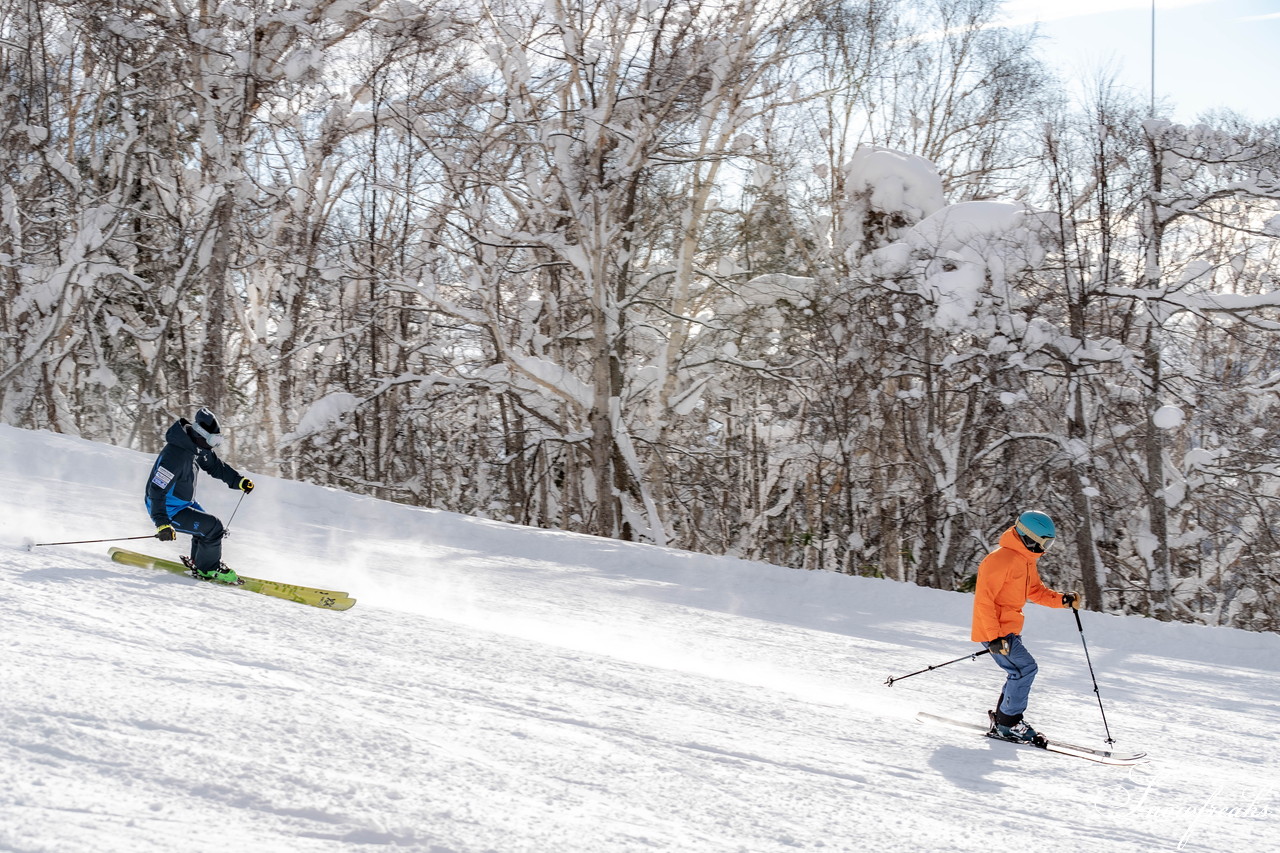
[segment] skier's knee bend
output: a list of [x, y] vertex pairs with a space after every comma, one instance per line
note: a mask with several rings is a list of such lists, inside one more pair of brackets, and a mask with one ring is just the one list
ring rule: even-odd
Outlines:
[[206, 544], [211, 544], [219, 542], [223, 537], [225, 532], [225, 528], [221, 520], [213, 516], [208, 516], [207, 521], [203, 521], [196, 530], [191, 533], [194, 539], [198, 540]]
[[221, 520], [215, 517], [211, 517], [211, 523], [202, 537], [208, 542], [213, 542], [220, 541], [223, 537], [225, 532], [225, 528]]

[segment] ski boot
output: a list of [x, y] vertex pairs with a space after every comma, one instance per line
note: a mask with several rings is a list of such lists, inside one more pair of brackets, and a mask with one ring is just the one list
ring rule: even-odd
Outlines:
[[233, 570], [224, 563], [219, 563], [219, 568], [211, 572], [203, 572], [197, 569], [192, 559], [185, 555], [180, 558], [183, 565], [187, 567], [194, 578], [229, 585], [242, 585], [243, 581]]
[[1037, 732], [1020, 718], [1009, 724], [1000, 723], [995, 711], [988, 711], [991, 727], [988, 735], [1005, 740], [1031, 744], [1036, 746], [1043, 747], [1047, 744], [1047, 739]]

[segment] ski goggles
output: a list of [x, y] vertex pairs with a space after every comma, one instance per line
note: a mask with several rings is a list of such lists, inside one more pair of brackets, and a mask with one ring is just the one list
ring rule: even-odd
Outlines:
[[1015, 525], [1018, 532], [1028, 539], [1036, 543], [1041, 548], [1042, 552], [1047, 552], [1055, 541], [1055, 536], [1040, 536], [1036, 534], [1019, 521]]
[[219, 433], [212, 433], [208, 432], [197, 423], [191, 423], [192, 429], [206, 441], [210, 448], [218, 446], [222, 441], [222, 435]]

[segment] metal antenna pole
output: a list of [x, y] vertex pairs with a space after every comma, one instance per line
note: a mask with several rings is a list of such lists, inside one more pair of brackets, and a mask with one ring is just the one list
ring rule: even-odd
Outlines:
[[1151, 63], [1150, 72], [1150, 101], [1149, 118], [1155, 118], [1156, 88], [1156, 5], [1155, 0], [1152, 0], [1151, 11], [1151, 40], [1150, 59]]

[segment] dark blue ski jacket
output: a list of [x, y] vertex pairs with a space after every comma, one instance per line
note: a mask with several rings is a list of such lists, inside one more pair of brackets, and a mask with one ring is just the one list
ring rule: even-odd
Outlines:
[[188, 430], [189, 422], [181, 418], [166, 431], [166, 444], [153, 465], [147, 480], [145, 499], [147, 510], [157, 527], [169, 524], [172, 516], [188, 506], [201, 507], [193, 501], [198, 467], [233, 488], [238, 487], [242, 478], [239, 472], [218, 458], [212, 449], [199, 449]]

